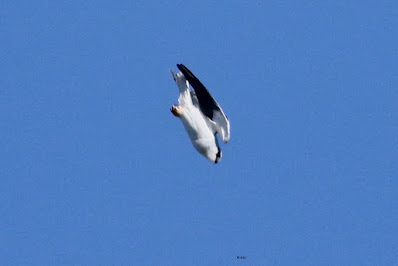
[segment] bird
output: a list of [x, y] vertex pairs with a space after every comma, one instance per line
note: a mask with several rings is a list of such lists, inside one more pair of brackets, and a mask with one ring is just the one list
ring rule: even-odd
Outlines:
[[176, 73], [170, 70], [172, 76], [179, 90], [178, 105], [173, 105], [170, 110], [172, 114], [180, 119], [195, 149], [202, 155], [212, 162], [217, 163], [221, 160], [222, 154], [218, 140], [217, 133], [225, 144], [230, 140], [230, 122], [218, 103], [214, 99], [206, 88], [196, 76], [183, 64], [177, 64], [177, 68], [181, 71]]

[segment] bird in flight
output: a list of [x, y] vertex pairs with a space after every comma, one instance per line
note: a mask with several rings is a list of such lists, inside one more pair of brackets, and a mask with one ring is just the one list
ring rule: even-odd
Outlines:
[[[180, 72], [176, 73], [170, 70], [174, 80], [179, 89], [178, 105], [173, 105], [170, 110], [176, 117], [180, 118], [186, 130], [193, 145], [198, 152], [214, 163], [218, 163], [222, 156], [222, 153], [216, 136], [217, 132], [225, 144], [230, 140], [230, 124], [228, 119], [219, 105], [210, 94], [203, 84], [199, 80], [189, 69], [182, 64], [176, 64]], [[190, 89], [190, 84], [194, 90]]]

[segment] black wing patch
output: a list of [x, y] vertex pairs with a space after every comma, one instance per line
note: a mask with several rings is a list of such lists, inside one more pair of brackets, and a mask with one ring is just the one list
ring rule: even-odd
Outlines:
[[191, 85], [193, 88], [196, 94], [197, 98], [199, 102], [200, 109], [204, 115], [205, 115], [211, 119], [213, 119], [213, 112], [219, 110], [220, 110], [219, 106], [202, 83], [199, 80], [189, 69], [182, 64], [177, 64], [178, 69], [180, 70]]
[[214, 163], [216, 164], [220, 161], [222, 154], [220, 149], [218, 146], [218, 151], [216, 155], [216, 158]]

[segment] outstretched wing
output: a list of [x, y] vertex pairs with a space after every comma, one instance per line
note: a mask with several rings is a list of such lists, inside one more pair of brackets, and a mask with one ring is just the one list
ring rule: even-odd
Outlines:
[[219, 105], [210, 94], [203, 84], [199, 80], [189, 69], [182, 64], [177, 64], [178, 69], [180, 70], [191, 85], [194, 90], [199, 103], [199, 105], [201, 112], [215, 123], [216, 130], [220, 135], [224, 143], [228, 142], [230, 135], [230, 126], [229, 121], [223, 111]]

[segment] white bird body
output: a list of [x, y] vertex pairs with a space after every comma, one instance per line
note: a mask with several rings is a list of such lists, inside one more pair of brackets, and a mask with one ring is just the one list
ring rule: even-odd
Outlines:
[[[198, 88], [198, 86], [194, 87], [195, 91], [190, 90], [186, 75], [192, 75], [189, 77], [192, 81], [192, 76], [196, 79], [196, 78], [184, 65], [177, 65], [184, 73], [180, 72], [176, 74], [171, 72], [180, 92], [178, 100], [178, 106], [174, 106], [170, 109], [174, 115], [180, 118], [187, 132], [192, 143], [196, 150], [211, 161], [216, 163], [220, 160], [222, 155], [216, 136], [219, 132], [222, 138], [225, 143], [229, 140], [229, 122], [219, 106], [210, 95], [201, 83], [199, 82], [203, 87]], [[210, 106], [204, 106], [203, 102], [211, 99]], [[208, 117], [202, 110], [208, 113], [210, 112], [213, 120]], [[202, 93], [200, 99], [197, 98], [196, 92]], [[203, 101], [203, 88], [207, 94]]]

